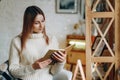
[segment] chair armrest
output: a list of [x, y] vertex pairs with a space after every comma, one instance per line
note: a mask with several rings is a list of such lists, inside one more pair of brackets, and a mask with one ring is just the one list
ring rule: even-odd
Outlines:
[[63, 70], [59, 73], [54, 76], [53, 79], [54, 80], [72, 80], [72, 72], [64, 69], [65, 70]]
[[6, 73], [7, 72], [0, 71], [0, 75], [1, 75], [7, 80], [12, 80], [11, 76]]

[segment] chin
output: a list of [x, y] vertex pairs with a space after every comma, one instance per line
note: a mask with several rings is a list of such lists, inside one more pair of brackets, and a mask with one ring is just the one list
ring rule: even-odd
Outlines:
[[42, 33], [42, 31], [35, 31], [37, 32], [32, 32], [35, 33]]
[[43, 30], [40, 30], [39, 33], [43, 33]]

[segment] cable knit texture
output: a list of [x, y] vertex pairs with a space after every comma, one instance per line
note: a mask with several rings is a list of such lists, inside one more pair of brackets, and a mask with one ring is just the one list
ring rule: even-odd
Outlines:
[[49, 37], [50, 39], [50, 43], [48, 46], [46, 43], [44, 37], [43, 39], [43, 34], [39, 33], [40, 34], [31, 34], [31, 35], [27, 41], [26, 46], [22, 53], [22, 57], [21, 62], [19, 58], [19, 53], [21, 49], [21, 46], [20, 35], [12, 39], [10, 48], [9, 65], [9, 70], [14, 77], [19, 78], [25, 80], [51, 80], [53, 79], [53, 75], [62, 70], [64, 66], [64, 62], [62, 63], [57, 63], [53, 65], [50, 65], [42, 69], [35, 70], [32, 68], [32, 64], [37, 60], [43, 57], [44, 57], [44, 56], [49, 49], [58, 49], [58, 43], [55, 37]]

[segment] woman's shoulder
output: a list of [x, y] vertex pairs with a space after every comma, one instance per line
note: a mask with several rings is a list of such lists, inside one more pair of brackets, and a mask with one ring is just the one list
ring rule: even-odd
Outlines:
[[12, 38], [12, 43], [20, 43], [21, 41], [21, 35], [18, 35]]

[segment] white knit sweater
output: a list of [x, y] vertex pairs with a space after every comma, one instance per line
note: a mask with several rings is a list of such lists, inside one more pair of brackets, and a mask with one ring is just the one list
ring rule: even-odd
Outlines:
[[30, 38], [27, 40], [26, 47], [23, 51], [22, 54], [24, 58], [20, 60], [22, 61], [20, 62], [18, 61], [20, 61], [19, 57], [19, 53], [21, 49], [21, 45], [20, 36], [18, 36], [14, 38], [13, 39], [11, 43], [10, 49], [9, 62], [9, 70], [14, 77], [19, 78], [25, 80], [52, 80], [54, 74], [56, 74], [56, 73], [61, 71], [63, 69], [64, 63], [57, 63], [53, 65], [50, 65], [42, 69], [34, 70], [32, 67], [32, 65], [34, 62], [35, 61], [43, 57], [44, 57], [44, 56], [49, 49], [58, 49], [58, 43], [55, 37], [51, 37], [50, 39], [50, 43], [51, 44], [47, 45], [43, 37], [43, 34], [39, 33], [40, 34], [31, 34]]

